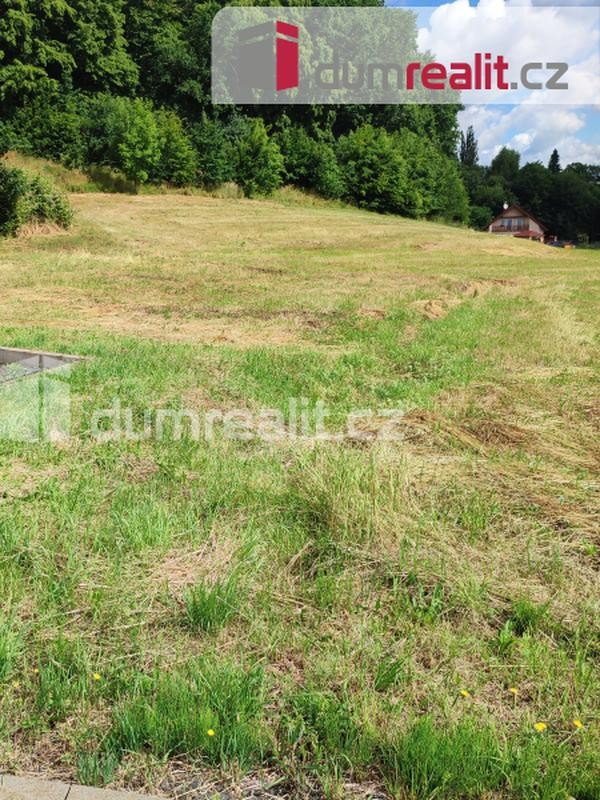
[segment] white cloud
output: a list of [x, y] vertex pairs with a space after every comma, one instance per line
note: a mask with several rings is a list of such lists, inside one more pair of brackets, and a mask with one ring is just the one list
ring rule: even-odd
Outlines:
[[[419, 30], [418, 46], [434, 53], [437, 59], [446, 64], [458, 61], [472, 62], [475, 53], [490, 52], [494, 57], [502, 54], [510, 66], [508, 73], [509, 82], [521, 82], [520, 70], [522, 65], [531, 62], [566, 62], [570, 65], [566, 78], [569, 84], [568, 91], [539, 90], [531, 91], [524, 88], [511, 92], [503, 91], [463, 94], [463, 102], [507, 103], [528, 102], [538, 105], [563, 103], [570, 105], [585, 105], [598, 103], [600, 96], [600, 10], [596, 7], [562, 7], [532, 6], [525, 3], [500, 0], [480, 0], [478, 7], [470, 6], [468, 0], [456, 0], [437, 7]], [[531, 78], [543, 79], [544, 73], [533, 72]]]
[[[554, 143], [559, 153], [562, 165], [565, 166], [569, 163], [574, 162], [580, 162], [590, 164], [600, 164], [600, 144], [596, 144], [584, 142], [575, 137], [565, 137]], [[549, 156], [551, 149], [546, 146], [545, 150], [534, 153], [524, 161], [542, 160], [545, 164]]]
[[586, 163], [600, 163], [600, 144], [586, 142], [575, 136], [585, 131], [589, 116], [598, 113], [589, 109], [523, 105], [507, 110], [501, 107], [487, 106], [469, 106], [459, 113], [459, 125], [464, 129], [472, 124], [478, 141], [481, 164], [488, 164], [503, 146], [508, 146], [522, 153], [522, 163], [539, 160], [546, 163], [553, 148], [557, 148], [564, 165], [572, 161], [580, 161]]
[[[490, 162], [502, 146], [509, 146], [522, 153], [522, 163], [539, 160], [546, 164], [554, 146], [558, 149], [563, 166], [572, 161], [600, 164], [600, 136], [596, 136], [597, 144], [583, 140], [592, 119], [596, 116], [596, 131], [600, 131], [600, 118], [596, 109], [600, 109], [600, 10], [596, 7], [581, 7], [580, 0], [573, 0], [570, 9], [551, 6], [553, 0], [481, 0], [476, 8], [469, 5], [469, 0], [456, 0], [436, 8], [419, 31], [419, 45], [430, 50], [445, 64], [453, 60], [467, 60], [470, 53], [486, 51], [504, 55], [509, 63], [520, 64], [530, 61], [568, 61], [569, 105], [555, 105], [563, 99], [551, 91], [520, 92], [520, 104], [515, 106], [495, 105], [485, 98], [486, 105], [467, 105], [458, 117], [461, 128], [473, 125], [479, 144], [480, 161], [485, 164]], [[508, 97], [494, 97], [495, 103], [507, 103]], [[561, 0], [562, 7], [569, 4]]]
[[529, 131], [514, 135], [510, 142], [510, 146], [514, 149], [521, 151], [526, 150], [530, 147], [534, 140], [536, 135], [534, 131]]

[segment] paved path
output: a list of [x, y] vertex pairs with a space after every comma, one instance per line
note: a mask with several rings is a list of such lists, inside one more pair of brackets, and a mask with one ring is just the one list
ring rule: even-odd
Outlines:
[[42, 781], [35, 779], [17, 777], [6, 775], [0, 775], [0, 800], [159, 800], [159, 798], [132, 793], [78, 786], [55, 781]]

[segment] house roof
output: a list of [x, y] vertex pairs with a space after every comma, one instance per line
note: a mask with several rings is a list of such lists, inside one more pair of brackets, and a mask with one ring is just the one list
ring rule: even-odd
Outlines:
[[547, 231], [547, 227], [542, 223], [533, 215], [525, 210], [520, 206], [516, 204], [511, 204], [507, 209], [503, 209], [502, 213], [497, 216], [490, 224], [491, 226], [500, 219], [504, 217], [506, 213], [512, 209], [516, 210], [522, 215], [527, 217], [535, 222], [543, 231]]

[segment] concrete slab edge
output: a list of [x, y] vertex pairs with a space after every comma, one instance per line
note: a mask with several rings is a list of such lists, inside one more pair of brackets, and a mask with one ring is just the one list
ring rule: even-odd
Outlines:
[[111, 790], [66, 783], [59, 781], [46, 781], [33, 778], [0, 774], [0, 800], [161, 800], [158, 797], [129, 792]]

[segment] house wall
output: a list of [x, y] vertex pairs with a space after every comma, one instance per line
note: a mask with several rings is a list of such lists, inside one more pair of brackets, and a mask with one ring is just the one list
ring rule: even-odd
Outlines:
[[530, 219], [529, 222], [529, 229], [536, 232], [537, 233], [541, 233], [543, 232], [541, 227], [534, 220]]
[[[513, 234], [519, 230], [529, 230], [541, 234], [543, 232], [539, 224], [528, 216], [523, 214], [517, 209], [509, 208], [497, 219], [488, 228], [488, 232]], [[511, 228], [502, 229], [502, 219], [509, 219], [513, 222]], [[515, 220], [524, 219], [524, 223], [521, 227], [517, 227]]]

